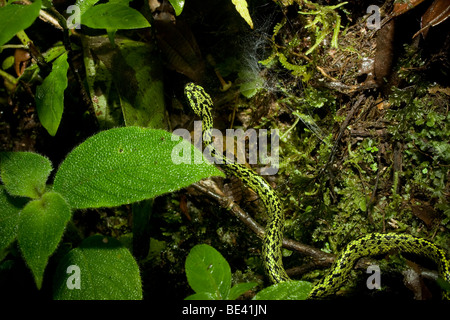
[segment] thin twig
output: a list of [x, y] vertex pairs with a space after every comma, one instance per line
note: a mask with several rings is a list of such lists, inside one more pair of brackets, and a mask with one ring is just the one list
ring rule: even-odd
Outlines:
[[[51, 15], [45, 11], [41, 9], [39, 13], [39, 17], [41, 20], [50, 24], [54, 27], [60, 30], [63, 30], [63, 27], [59, 24], [57, 19], [56, 19]], [[32, 3], [31, 1], [27, 0], [22, 0], [22, 2], [28, 5], [31, 5]]]

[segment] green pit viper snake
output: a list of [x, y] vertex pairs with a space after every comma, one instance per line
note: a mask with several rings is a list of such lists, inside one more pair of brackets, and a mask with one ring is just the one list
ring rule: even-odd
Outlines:
[[[213, 126], [211, 111], [213, 103], [211, 98], [202, 87], [193, 83], [185, 85], [185, 94], [192, 109], [202, 120], [203, 141], [213, 157], [220, 158], [225, 165], [224, 170], [242, 180], [246, 185], [257, 193], [268, 213], [269, 221], [265, 229], [262, 251], [262, 258], [266, 272], [272, 282], [277, 283], [290, 280], [283, 266], [282, 259], [282, 246], [284, 223], [284, 214], [282, 204], [278, 196], [266, 180], [252, 170], [240, 164], [235, 163], [221, 154], [217, 153], [212, 145], [211, 130]], [[323, 298], [336, 292], [345, 281], [348, 275], [359, 258], [366, 256], [385, 254], [393, 250], [425, 256], [437, 264], [440, 276], [446, 281], [450, 283], [450, 264], [445, 251], [426, 239], [419, 238], [406, 234], [386, 233], [372, 233], [350, 242], [335, 261], [328, 274], [313, 286], [308, 298], [313, 299]], [[448, 292], [443, 294], [443, 298], [450, 299]]]

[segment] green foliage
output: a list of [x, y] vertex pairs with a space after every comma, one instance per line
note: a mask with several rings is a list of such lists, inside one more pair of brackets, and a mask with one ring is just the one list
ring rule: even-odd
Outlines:
[[330, 90], [324, 89], [319, 89], [312, 86], [307, 86], [304, 91], [304, 95], [303, 99], [306, 104], [314, 108], [320, 108], [326, 106], [329, 108], [334, 106], [336, 98]]
[[[72, 208], [105, 207], [117, 206], [155, 197], [159, 195], [177, 190], [203, 178], [214, 175], [223, 175], [218, 169], [204, 162], [198, 164], [194, 163], [194, 159], [202, 159], [201, 152], [186, 141], [163, 130], [147, 129], [136, 127], [124, 127], [104, 131], [88, 139], [70, 153], [61, 165], [55, 177], [54, 190], [62, 194]], [[184, 152], [193, 160], [188, 163], [177, 163], [173, 160], [180, 155], [175, 154], [176, 150]]]
[[[39, 118], [42, 124], [52, 136], [56, 134], [62, 117], [64, 106], [64, 93], [68, 84], [67, 73], [70, 61], [67, 61], [67, 55], [60, 51], [56, 56], [48, 57], [43, 56], [45, 60], [28, 67], [24, 76], [24, 80], [32, 72], [33, 82], [39, 81], [37, 75], [39, 71], [38, 65], [41, 66], [55, 58], [52, 70], [42, 83], [36, 87], [35, 99]], [[76, 5], [80, 8], [80, 23], [93, 29], [106, 29], [112, 42], [117, 29], [129, 30], [150, 27], [149, 22], [140, 12], [128, 6], [129, 1], [113, 1], [96, 5], [98, 0], [77, 1]], [[5, 45], [15, 34], [21, 41], [24, 48], [28, 49], [29, 44], [32, 40], [28, 38], [24, 30], [31, 26], [38, 16], [42, 0], [38, 0], [30, 5], [23, 5], [9, 4], [0, 8], [0, 46]], [[135, 120], [137, 119], [147, 119], [139, 114], [129, 114], [130, 107], [124, 109], [128, 125], [143, 125]], [[17, 79], [0, 69], [0, 75], [11, 83], [11, 90], [15, 90], [18, 83]], [[140, 91], [146, 93], [158, 91], [161, 85], [158, 81], [154, 84], [138, 83], [148, 89]], [[67, 28], [67, 22], [61, 14], [58, 20], [62, 28]], [[148, 99], [154, 98], [154, 94], [149, 96], [144, 94], [145, 105], [148, 105]], [[142, 68], [140, 78], [143, 73], [150, 74], [146, 68]], [[154, 105], [164, 107], [157, 98]], [[139, 111], [141, 104], [137, 103], [135, 109]], [[153, 122], [160, 120], [160, 117], [153, 117]], [[53, 5], [49, 1], [45, 6], [49, 7]], [[3, 67], [12, 67], [10, 65], [3, 63]], [[127, 79], [128, 83], [133, 83], [133, 79]], [[160, 115], [162, 111], [157, 111], [155, 115]], [[140, 60], [133, 59], [136, 64]], [[148, 120], [144, 125], [148, 125]]]
[[[443, 231], [450, 225], [450, 207], [448, 203], [450, 147], [448, 95], [430, 90], [434, 87], [421, 74], [427, 65], [417, 52], [408, 47], [399, 64], [400, 79], [408, 85], [392, 89], [390, 111], [370, 110], [378, 116], [376, 126], [390, 124], [386, 138], [369, 131], [357, 139], [346, 131], [337, 144], [334, 139], [354, 95], [325, 89], [322, 81], [334, 76], [333, 69], [345, 70], [345, 59], [338, 64], [326, 65], [327, 56], [335, 60], [345, 51], [364, 56], [354, 45], [356, 37], [345, 50], [326, 50], [338, 47], [344, 3], [328, 7], [308, 1], [295, 1], [300, 7], [299, 17], [284, 19], [274, 26], [269, 57], [256, 67], [248, 68], [246, 61], [234, 64], [226, 77], [238, 77], [236, 84], [247, 99], [252, 111], [268, 112], [259, 125], [279, 128], [281, 133], [279, 180], [274, 179], [286, 209], [286, 237], [314, 244], [328, 252], [337, 252], [350, 239], [367, 232], [393, 227], [419, 236], [432, 234], [436, 243], [448, 249], [448, 237]], [[53, 281], [53, 298], [58, 299], [141, 299], [143, 295], [138, 265], [124, 244], [133, 249], [134, 257], [156, 264], [172, 275], [182, 270], [186, 249], [194, 243], [219, 241], [225, 244], [222, 253], [236, 253], [236, 243], [244, 247], [252, 236], [232, 228], [220, 219], [214, 229], [197, 206], [207, 202], [183, 198], [183, 191], [153, 200], [156, 196], [177, 190], [205, 177], [224, 174], [207, 165], [174, 164], [172, 155], [190, 155], [192, 159], [201, 154], [186, 142], [172, 141], [172, 136], [164, 131], [130, 127], [105, 131], [87, 140], [73, 150], [51, 177], [52, 165], [48, 159], [33, 153], [2, 153], [0, 160], [0, 260], [0, 273], [7, 269], [12, 257], [25, 260], [38, 288], [49, 289], [49, 273], [58, 264]], [[130, 0], [112, 0], [98, 4], [99, 0], [77, 0], [83, 28], [68, 31], [63, 11], [58, 15], [50, 1], [38, 0], [29, 5], [14, 4], [10, 1], [0, 9], [0, 52], [18, 48], [29, 50], [29, 42], [34, 40], [33, 59], [21, 76], [13, 75], [14, 55], [8, 53], [0, 71], [6, 88], [1, 90], [0, 103], [8, 106], [25, 97], [35, 98], [39, 120], [52, 137], [65, 131], [58, 130], [62, 117], [73, 112], [64, 97], [75, 87], [81, 91], [69, 100], [79, 105], [90, 97], [84, 116], [98, 120], [101, 130], [126, 125], [166, 130], [164, 99], [163, 73], [159, 46], [147, 41], [146, 32], [129, 32], [151, 26], [141, 13], [129, 7]], [[232, 277], [230, 267], [220, 253], [205, 244], [193, 248], [185, 263], [187, 280], [195, 293], [185, 299], [235, 299], [256, 286], [255, 277], [261, 284], [261, 262], [256, 249], [243, 258], [246, 271], [237, 270]], [[259, 292], [254, 299], [305, 299], [311, 287], [310, 282], [294, 281], [269, 287]], [[83, 215], [99, 214], [108, 229], [94, 228], [120, 238], [121, 243], [107, 236], [89, 237], [83, 241], [77, 218], [70, 222], [72, 209], [103, 208], [76, 212]], [[35, 23], [40, 9], [49, 11], [64, 30], [56, 33], [57, 40], [39, 32], [40, 25]], [[438, 222], [426, 226], [411, 210], [411, 204], [418, 206], [425, 204], [434, 208]], [[69, 267], [75, 265], [81, 269], [81, 290], [68, 289]], [[401, 144], [401, 171], [394, 171], [390, 142]], [[246, 1], [232, 1], [251, 26]], [[365, 126], [367, 104], [350, 123]], [[185, 0], [169, 0], [178, 16], [184, 11]], [[256, 120], [247, 114], [236, 117], [245, 125]], [[329, 76], [315, 81], [318, 70]], [[149, 239], [149, 227], [160, 232]], [[84, 63], [86, 78], [82, 72], [73, 74]], [[223, 101], [230, 102], [230, 95], [223, 93]], [[188, 287], [182, 278], [177, 288]], [[264, 88], [269, 89], [267, 95], [257, 95]], [[154, 224], [154, 213], [163, 225]], [[289, 258], [288, 264], [303, 263]], [[317, 277], [318, 270], [304, 279]], [[245, 240], [236, 242], [238, 232]], [[226, 27], [218, 34], [229, 35]], [[121, 236], [122, 228], [132, 232]], [[24, 33], [29, 27], [32, 40]], [[275, 75], [278, 82], [266, 80]], [[267, 72], [260, 65], [273, 69]], [[109, 207], [132, 203], [119, 208]]]
[[[450, 221], [450, 213], [448, 201], [448, 188], [450, 137], [450, 117], [447, 111], [448, 105], [448, 98], [443, 94], [431, 93], [432, 84], [424, 80], [423, 74], [417, 70], [425, 63], [421, 57], [421, 53], [409, 46], [405, 46], [405, 54], [399, 63], [400, 67], [399, 76], [412, 84], [404, 89], [392, 88], [390, 99], [393, 107], [387, 115], [392, 124], [389, 129], [395, 140], [401, 142], [405, 147], [403, 154], [403, 171], [396, 173], [396, 181], [400, 180], [405, 182], [400, 195], [396, 195], [393, 201], [410, 201], [414, 199], [425, 199], [429, 203], [436, 203], [435, 207], [443, 211], [444, 217], [441, 221], [442, 226], [448, 225]], [[448, 239], [441, 239], [443, 247], [448, 247]], [[396, 209], [395, 205], [392, 209]]]
[[58, 129], [62, 116], [64, 108], [64, 92], [68, 85], [67, 73], [69, 66], [67, 62], [67, 52], [58, 57], [53, 63], [52, 72], [44, 79], [43, 83], [36, 88], [36, 105], [39, 119], [42, 124], [47, 130], [50, 135], [54, 136]]
[[311, 76], [311, 63], [301, 63], [297, 64], [289, 62], [288, 57], [290, 58], [290, 53], [294, 48], [298, 47], [298, 39], [294, 38], [293, 40], [288, 42], [284, 49], [285, 50], [280, 50], [278, 45], [276, 43], [276, 39], [278, 35], [286, 24], [286, 18], [281, 22], [276, 24], [274, 28], [271, 40], [273, 48], [272, 54], [267, 58], [259, 62], [263, 65], [268, 67], [273, 65], [274, 61], [278, 60], [281, 65], [286, 69], [292, 72], [293, 75], [297, 77], [301, 77], [304, 82], [310, 81]]
[[108, 129], [124, 123], [127, 126], [140, 126], [158, 129], [165, 129], [164, 118], [165, 109], [161, 65], [159, 60], [155, 58], [156, 54], [155, 48], [149, 44], [117, 37], [114, 45], [110, 44], [107, 38], [103, 36], [84, 37], [84, 58], [89, 92], [92, 100], [94, 109], [101, 128]]
[[[67, 224], [71, 217], [71, 208], [80, 208], [112, 206], [153, 198], [158, 195], [176, 190], [211, 175], [224, 175], [206, 161], [199, 164], [176, 164], [172, 154], [174, 150], [183, 151], [197, 158], [203, 159], [201, 153], [185, 140], [178, 142], [180, 138], [162, 130], [148, 129], [136, 127], [124, 127], [102, 132], [88, 139], [72, 151], [63, 162], [56, 173], [53, 189], [45, 185], [52, 168], [50, 161], [46, 158], [37, 154], [28, 152], [5, 152], [0, 154], [0, 175], [4, 184], [0, 191], [0, 250], [3, 250], [17, 238], [19, 247], [27, 264], [31, 270], [38, 289], [42, 286], [44, 272], [49, 258], [55, 251], [60, 242]], [[139, 269], [128, 250], [119, 246], [117, 240], [100, 237], [85, 239], [81, 247], [71, 251], [65, 259], [61, 269], [73, 264], [82, 269], [84, 290], [78, 291], [67, 290], [64, 272], [57, 275], [58, 283], [55, 293], [56, 299], [142, 299]], [[28, 202], [22, 198], [13, 198], [12, 195], [33, 198]]]
[[[186, 260], [185, 268], [188, 281], [190, 286], [196, 293], [187, 297], [186, 300], [233, 300], [237, 298], [242, 294], [256, 286], [257, 282], [240, 283], [231, 287], [231, 270], [229, 265], [220, 253], [210, 246], [203, 243], [192, 248]], [[256, 294], [253, 300], [305, 300], [313, 285], [309, 282], [303, 281], [290, 281], [273, 285], [266, 288]]]
[[134, 29], [150, 27], [149, 22], [138, 11], [123, 4], [110, 3], [96, 5], [89, 8], [81, 15], [81, 23], [91, 28], [100, 29]]
[[185, 2], [185, 0], [169, 0], [169, 1], [173, 7], [177, 16], [181, 14], [183, 10]]
[[19, 221], [19, 214], [22, 208], [25, 204], [26, 200], [22, 198], [14, 197], [10, 196], [5, 189], [4, 185], [0, 185], [0, 248], [0, 252], [16, 239], [17, 235], [17, 228]]
[[243, 70], [238, 73], [239, 78], [242, 82], [240, 85], [240, 93], [245, 97], [250, 99], [251, 98], [258, 92], [258, 90], [262, 88], [264, 84], [264, 80], [260, 75], [249, 70]]
[[347, 2], [343, 2], [333, 6], [322, 6], [308, 1], [304, 1], [308, 4], [314, 6], [316, 10], [302, 11], [298, 12], [301, 14], [314, 16], [314, 19], [307, 24], [304, 28], [312, 28], [316, 39], [315, 44], [308, 49], [305, 54], [308, 55], [314, 51], [331, 32], [333, 33], [331, 41], [331, 46], [337, 48], [338, 46], [338, 37], [341, 25], [341, 19], [339, 15], [335, 10], [348, 3]]
[[4, 188], [10, 195], [34, 198], [26, 204], [13, 199], [4, 193], [2, 197], [2, 218], [1, 229], [10, 234], [2, 239], [2, 248], [10, 243], [17, 237], [20, 248], [26, 262], [32, 271], [37, 287], [41, 287], [45, 268], [49, 257], [55, 250], [63, 234], [65, 227], [71, 216], [71, 211], [64, 199], [58, 193], [51, 191], [46, 191], [46, 182], [52, 168], [50, 161], [45, 157], [29, 152], [5, 152], [0, 154], [0, 175], [4, 184]]
[[250, 16], [250, 14], [248, 10], [248, 5], [246, 0], [231, 0], [234, 5], [235, 5], [236, 9], [244, 20], [246, 21], [251, 28], [253, 28], [253, 22]]
[[302, 77], [305, 82], [309, 81], [311, 77], [311, 75], [308, 71], [309, 64], [302, 65], [298, 65], [288, 62], [287, 58], [284, 54], [279, 52], [277, 55], [280, 63], [284, 68], [292, 72], [293, 75], [297, 77]]
[[[306, 57], [316, 50], [317, 52], [326, 39], [331, 33], [331, 38], [330, 42], [332, 48], [338, 48], [338, 42], [341, 25], [341, 18], [337, 10], [348, 3], [346, 1], [333, 6], [325, 6], [309, 1], [303, 1], [301, 5], [301, 10], [299, 14], [306, 16], [306, 21], [304, 21], [304, 27], [301, 32], [293, 34], [289, 30], [291, 24], [286, 24], [287, 20], [285, 19], [275, 25], [271, 39], [272, 45], [272, 52], [261, 64], [272, 67], [274, 62], [278, 60], [282, 67], [291, 72], [295, 77], [301, 77], [303, 82], [308, 82], [313, 76], [317, 63], [318, 54], [311, 58]], [[308, 46], [304, 45], [304, 38], [310, 38], [315, 39], [315, 44]], [[304, 49], [304, 53], [298, 54], [299, 49]], [[278, 38], [283, 40], [280, 45]]]
[[290, 281], [286, 282], [282, 282], [268, 287], [262, 290], [256, 294], [253, 300], [306, 300], [312, 288], [312, 283], [305, 281]]
[[80, 10], [80, 15], [82, 16], [88, 9], [92, 7], [97, 3], [100, 1], [98, 0], [77, 0], [75, 4]]
[[[76, 248], [67, 253], [60, 262], [55, 273], [55, 278], [53, 296], [56, 300], [142, 300], [142, 287], [140, 274], [138, 265], [129, 251], [117, 240], [113, 238], [96, 235], [85, 239], [78, 248]], [[79, 280], [75, 276], [78, 274], [73, 274], [74, 278], [67, 278], [71, 275], [68, 271], [70, 266], [77, 266], [79, 269]], [[67, 282], [71, 281], [74, 286], [79, 281], [79, 289], [68, 288]]]
[[51, 162], [46, 158], [37, 154], [29, 152], [0, 152], [0, 176], [5, 188], [10, 195], [26, 197], [36, 199], [42, 196], [45, 191], [47, 179], [52, 169]]
[[210, 246], [205, 244], [201, 244], [192, 248], [186, 260], [185, 266], [186, 276], [190, 286], [196, 293], [187, 297], [186, 300], [234, 300], [247, 291], [255, 287], [258, 284], [253, 282], [236, 284], [231, 288], [231, 270], [228, 263], [219, 252]]
[[69, 207], [62, 196], [55, 192], [46, 192], [39, 200], [33, 200], [26, 204], [20, 213], [18, 227], [18, 242], [25, 260], [32, 271], [38, 289], [41, 288], [45, 268], [49, 257], [55, 250], [62, 237], [65, 227], [71, 216], [71, 212]]
[[41, 6], [41, 0], [37, 0], [30, 5], [26, 5], [8, 4], [4, 7], [0, 7], [0, 46], [4, 45], [7, 42], [18, 32], [25, 29], [29, 27], [39, 15], [39, 13]]

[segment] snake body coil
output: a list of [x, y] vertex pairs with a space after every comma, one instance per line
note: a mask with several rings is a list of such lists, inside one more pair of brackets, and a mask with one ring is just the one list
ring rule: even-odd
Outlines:
[[[281, 201], [265, 179], [251, 170], [226, 158], [222, 154], [218, 154], [212, 145], [211, 130], [213, 126], [211, 111], [213, 104], [212, 100], [201, 86], [190, 83], [185, 86], [185, 94], [194, 112], [202, 119], [203, 131], [203, 139], [212, 156], [221, 160], [225, 165], [225, 171], [234, 175], [240, 179], [249, 187], [254, 190], [262, 201], [269, 215], [269, 221], [266, 227], [263, 241], [262, 256], [266, 273], [273, 283], [277, 283], [290, 280], [283, 266], [281, 250], [283, 237], [284, 221], [284, 214]], [[345, 281], [346, 277], [350, 272], [358, 259], [365, 256], [383, 254], [393, 250], [421, 255], [429, 258], [437, 263], [440, 275], [445, 281], [450, 282], [450, 264], [446, 256], [446, 252], [428, 240], [405, 234], [387, 233], [389, 234], [373, 233], [351, 242], [347, 245], [333, 265], [328, 274], [313, 287], [308, 298], [321, 298], [336, 292]], [[444, 294], [444, 298], [448, 298], [448, 294]]]

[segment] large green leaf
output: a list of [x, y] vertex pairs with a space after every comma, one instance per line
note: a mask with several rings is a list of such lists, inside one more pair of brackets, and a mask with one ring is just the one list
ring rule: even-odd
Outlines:
[[9, 4], [3, 7], [0, 7], [0, 46], [4, 45], [7, 42], [18, 32], [27, 28], [32, 25], [34, 21], [39, 15], [40, 10], [41, 6], [41, 0], [38, 0], [30, 5], [25, 5]]
[[140, 12], [126, 5], [115, 3], [107, 3], [103, 4], [99, 4], [88, 9], [81, 16], [81, 24], [85, 25], [88, 27], [98, 29], [134, 29], [150, 27], [150, 24]]
[[191, 287], [196, 293], [196, 295], [188, 297], [188, 299], [198, 298], [200, 297], [204, 298], [204, 292], [218, 300], [221, 299], [228, 299], [231, 285], [231, 270], [229, 264], [217, 250], [206, 244], [200, 244], [191, 249], [185, 263], [185, 269], [188, 282]]
[[19, 213], [22, 208], [26, 202], [24, 198], [19, 198], [10, 196], [6, 191], [2, 185], [0, 185], [0, 252], [16, 239], [17, 232], [17, 228], [19, 220]]
[[62, 116], [64, 108], [64, 92], [67, 87], [68, 81], [67, 76], [67, 72], [69, 65], [67, 61], [67, 53], [64, 53], [53, 62], [52, 72], [44, 79], [42, 84], [36, 88], [36, 94], [35, 98], [38, 116], [41, 123], [50, 135], [54, 136], [58, 129]]
[[[180, 189], [204, 178], [215, 175], [223, 176], [222, 172], [207, 162], [195, 163], [194, 159], [202, 158], [201, 152], [188, 142], [163, 130], [149, 129], [137, 127], [123, 127], [104, 131], [88, 139], [72, 151], [62, 163], [54, 179], [54, 190], [62, 194], [72, 208], [106, 207], [117, 206], [155, 197], [162, 194]], [[179, 157], [179, 149], [193, 160], [188, 163], [177, 163], [175, 157]]]
[[48, 192], [43, 195], [41, 199], [30, 201], [23, 209], [20, 214], [18, 229], [18, 242], [26, 262], [32, 271], [37, 287], [41, 288], [44, 272], [49, 257], [55, 250], [62, 237], [65, 227], [71, 216], [71, 212], [69, 207], [63, 198], [57, 192]]
[[142, 291], [141, 282], [138, 265], [129, 251], [121, 245], [119, 241], [113, 238], [97, 235], [85, 239], [79, 247], [70, 251], [62, 260], [58, 266], [55, 275], [54, 298], [58, 300], [138, 300], [142, 299]]
[[312, 283], [305, 281], [288, 281], [275, 284], [260, 291], [253, 299], [256, 300], [306, 300], [312, 288]]
[[51, 162], [45, 157], [35, 153], [27, 152], [0, 152], [0, 175], [4, 185], [9, 194], [16, 196], [22, 196], [32, 198], [39, 198], [45, 191], [47, 178], [52, 170]]

